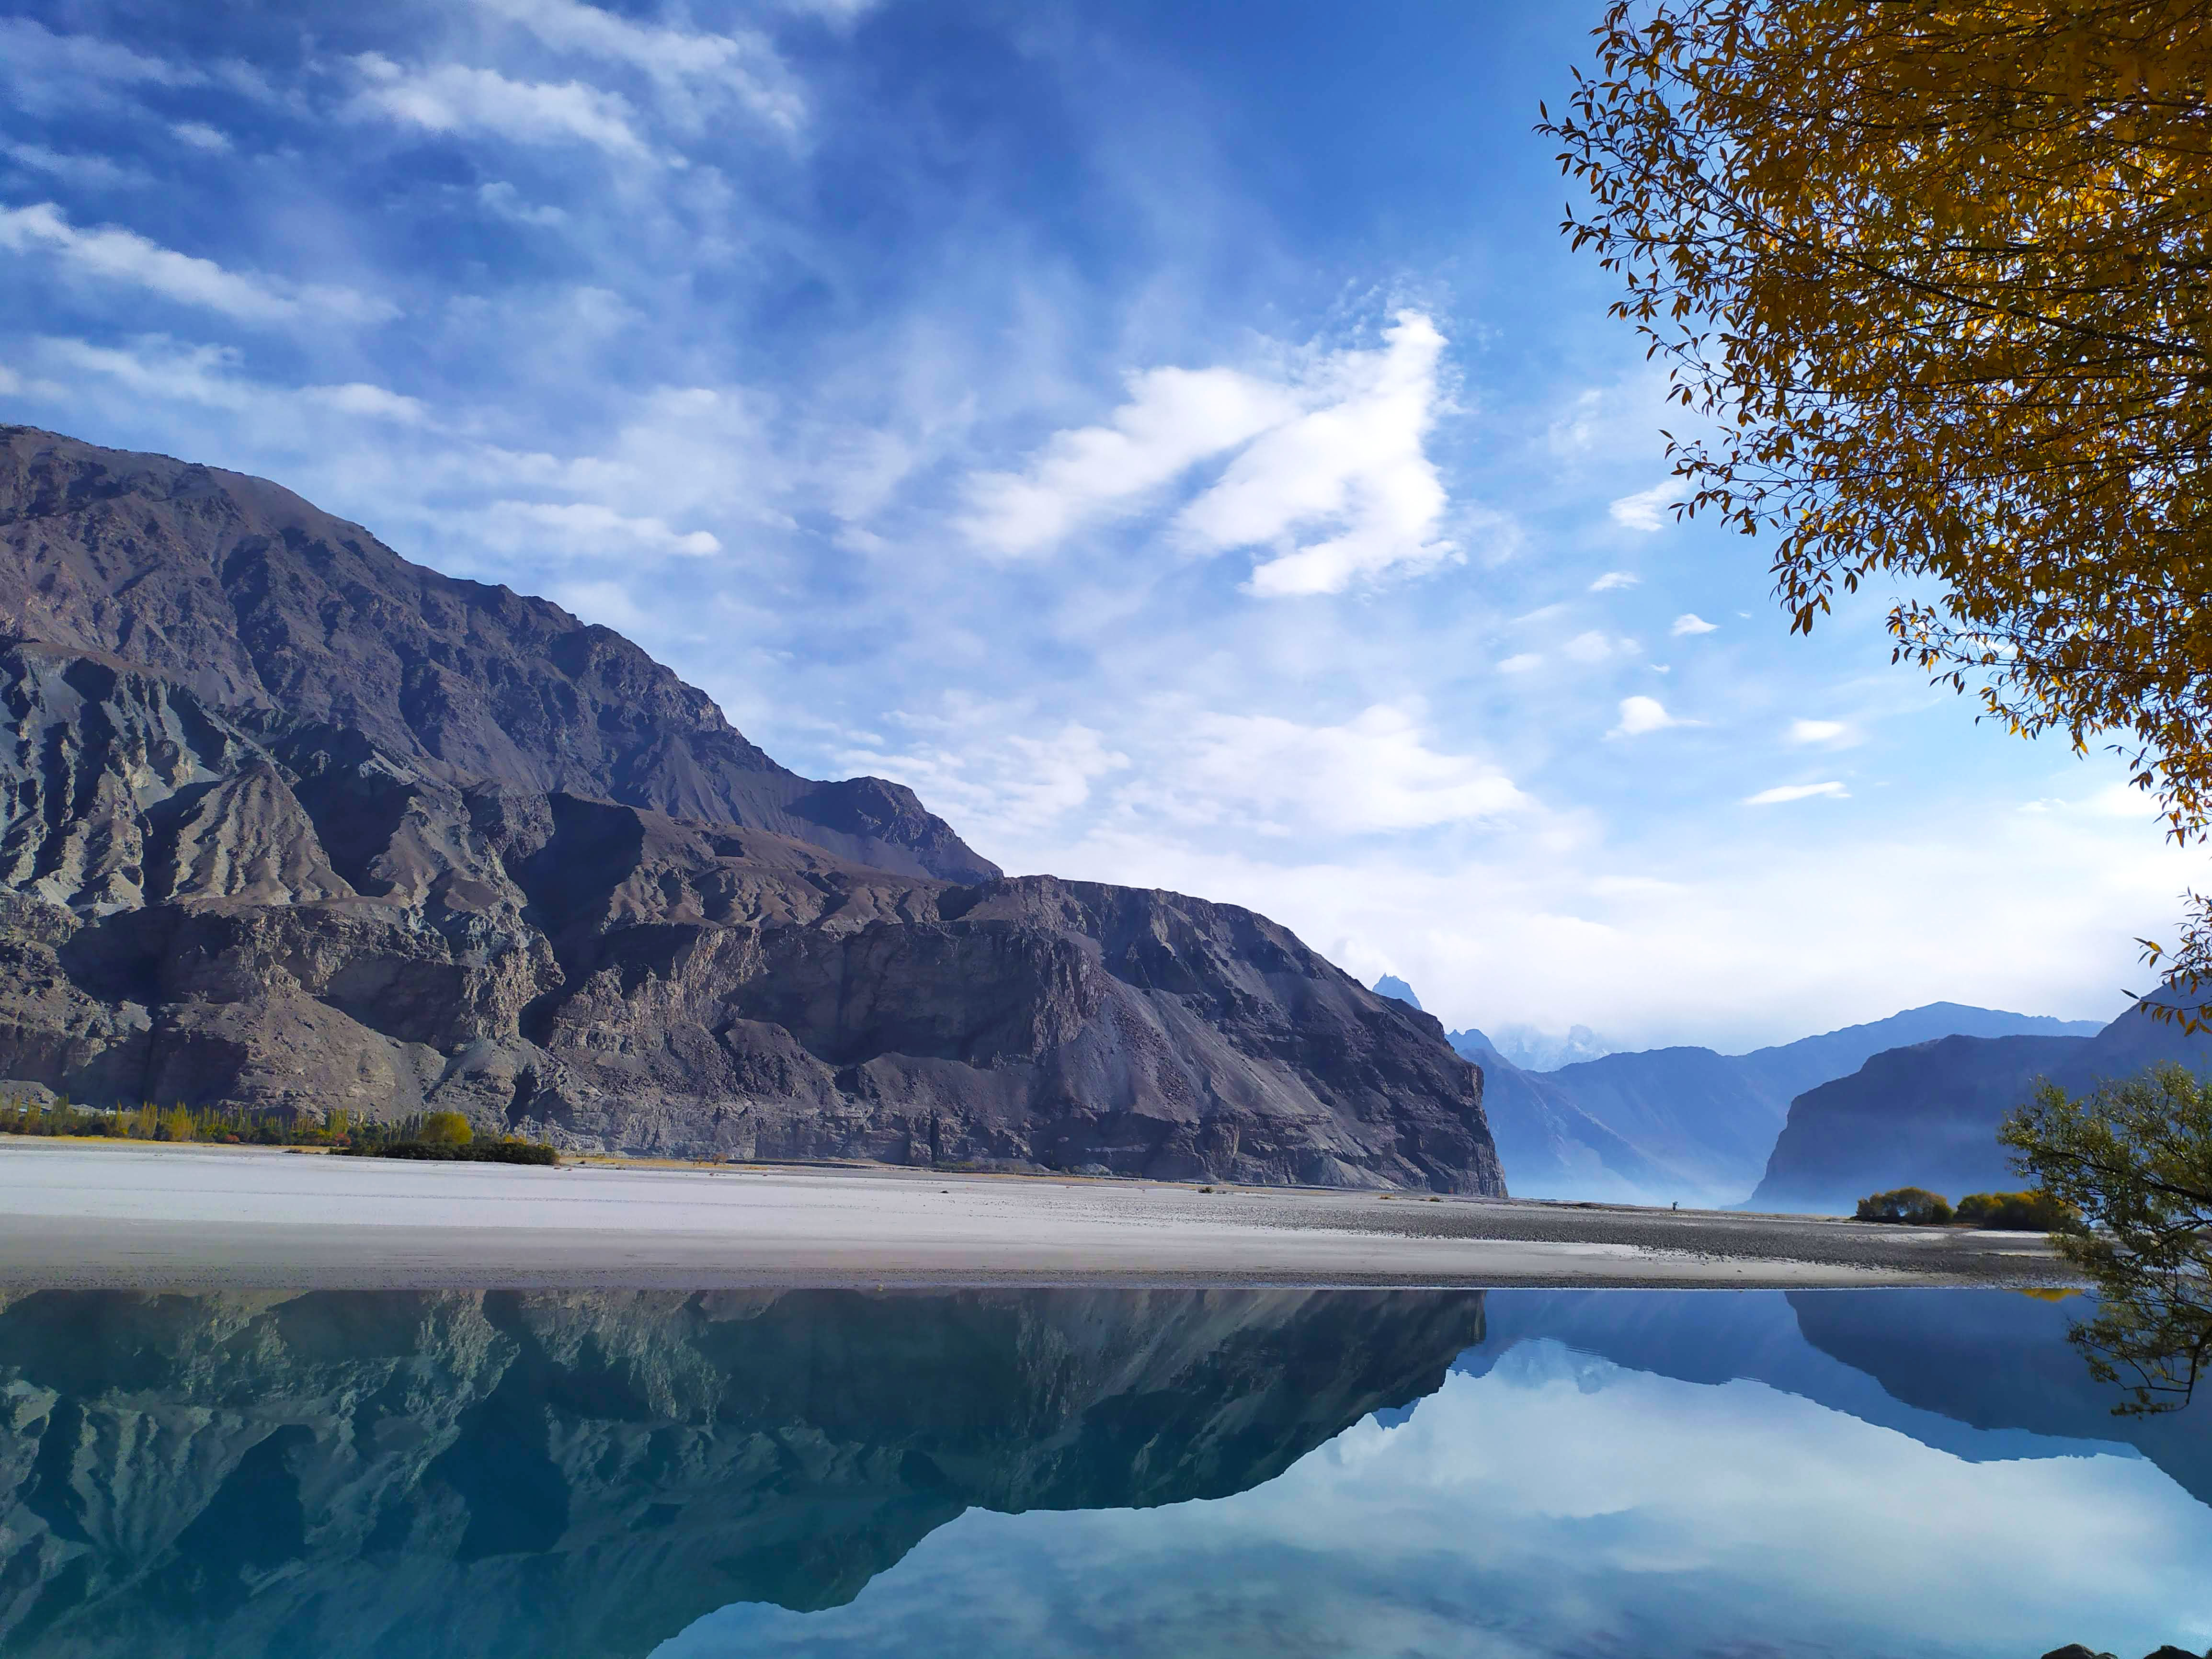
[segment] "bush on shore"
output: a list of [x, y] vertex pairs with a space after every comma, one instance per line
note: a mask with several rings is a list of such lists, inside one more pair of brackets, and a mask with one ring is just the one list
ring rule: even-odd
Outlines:
[[290, 1110], [258, 1110], [243, 1107], [189, 1108], [179, 1103], [165, 1109], [149, 1100], [137, 1106], [90, 1107], [71, 1103], [65, 1096], [49, 1100], [29, 1097], [0, 1095], [0, 1133], [35, 1136], [107, 1138], [140, 1140], [240, 1145], [324, 1146], [343, 1144], [349, 1133], [348, 1114], [334, 1109], [321, 1123]]
[[149, 1100], [134, 1107], [84, 1107], [61, 1097], [47, 1099], [41, 1089], [37, 1097], [0, 1095], [0, 1133], [57, 1137], [90, 1137], [166, 1142], [327, 1147], [339, 1152], [357, 1155], [554, 1165], [560, 1160], [553, 1146], [513, 1140], [478, 1141], [465, 1115], [453, 1112], [434, 1112], [390, 1121], [366, 1121], [342, 1108], [331, 1108], [319, 1121], [288, 1109], [258, 1110], [240, 1106], [188, 1107], [179, 1103], [164, 1108]]
[[2050, 1232], [2081, 1231], [2082, 1223], [2080, 1212], [2070, 1205], [2048, 1193], [2039, 1189], [2017, 1192], [1975, 1194], [1963, 1197], [1954, 1209], [1957, 1222], [1982, 1229]]
[[1948, 1224], [1954, 1218], [1953, 1208], [1944, 1196], [1917, 1187], [1907, 1186], [1863, 1198], [1856, 1206], [1855, 1218], [1863, 1221], [1919, 1225]]
[[560, 1160], [556, 1148], [550, 1145], [520, 1141], [471, 1142], [462, 1144], [413, 1140], [356, 1145], [339, 1149], [343, 1155], [431, 1161], [471, 1161], [554, 1167]]

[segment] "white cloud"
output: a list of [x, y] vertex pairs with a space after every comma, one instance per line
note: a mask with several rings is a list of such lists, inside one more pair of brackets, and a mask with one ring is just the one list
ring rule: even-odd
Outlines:
[[1259, 814], [1262, 829], [1277, 834], [1307, 830], [1339, 834], [1385, 833], [1487, 820], [1529, 809], [1535, 804], [1496, 767], [1478, 757], [1440, 752], [1428, 746], [1413, 710], [1376, 704], [1340, 726], [1312, 726], [1269, 715], [1203, 714], [1190, 721], [1158, 806], [1173, 817], [1206, 823]]
[[229, 152], [233, 146], [230, 139], [225, 133], [208, 124], [194, 121], [187, 121], [173, 125], [170, 130], [175, 137], [190, 147], [210, 153], [221, 154]]
[[[636, 22], [609, 10], [569, 0], [478, 0], [479, 6], [526, 28], [543, 43], [557, 50], [628, 64], [650, 76], [665, 91], [687, 94], [702, 88], [726, 89], [764, 120], [787, 132], [796, 132], [806, 117], [805, 98], [767, 37], [748, 31], [733, 33], [695, 33]], [[678, 111], [688, 120], [696, 117], [685, 102]]]
[[1377, 703], [1340, 725], [1307, 724], [1270, 715], [1155, 708], [1135, 734], [1145, 744], [1142, 766], [1133, 768], [1127, 744], [1109, 743], [1097, 730], [1073, 722], [1042, 736], [1004, 729], [1023, 720], [1024, 710], [956, 704], [949, 718], [908, 720], [941, 739], [901, 752], [877, 744], [840, 751], [839, 763], [908, 781], [984, 840], [1065, 844], [1068, 816], [1080, 811], [1083, 823], [1174, 826], [1174, 833], [1254, 835], [1305, 845], [1319, 836], [1388, 836], [1455, 824], [1486, 824], [1538, 811], [1538, 805], [1488, 759], [1432, 747], [1417, 708]]
[[1676, 637], [1700, 635], [1717, 630], [1718, 625], [1706, 621], [1693, 613], [1684, 613], [1674, 620], [1670, 629], [1670, 634]]
[[1611, 501], [1607, 514], [1618, 525], [1640, 532], [1656, 532], [1663, 527], [1668, 513], [1679, 492], [1674, 483], [1668, 482]]
[[372, 384], [356, 382], [303, 388], [298, 395], [342, 413], [365, 416], [410, 426], [422, 426], [429, 422], [427, 409], [418, 399]]
[[1850, 734], [1852, 729], [1843, 721], [1798, 719], [1792, 721], [1786, 732], [1786, 740], [1795, 745], [1820, 744], [1836, 746]]
[[367, 53], [353, 60], [367, 83], [351, 102], [355, 113], [374, 113], [439, 133], [480, 131], [531, 144], [582, 143], [621, 157], [646, 158], [651, 150], [634, 128], [632, 107], [621, 96], [574, 81], [556, 84], [514, 81], [495, 71], [449, 63], [410, 71], [377, 53]]
[[1516, 674], [1528, 672], [1540, 666], [1544, 659], [1540, 653], [1522, 653], [1509, 657], [1498, 663], [1498, 672], [1508, 674]]
[[264, 416], [273, 422], [295, 422], [309, 411], [325, 411], [413, 427], [429, 425], [428, 412], [418, 400], [380, 386], [360, 382], [287, 388], [251, 380], [238, 374], [239, 354], [228, 348], [180, 345], [161, 336], [142, 337], [128, 349], [99, 346], [77, 339], [45, 337], [35, 342], [38, 356], [49, 367], [80, 381], [96, 375], [128, 392], [133, 398]]
[[1001, 554], [1030, 554], [1053, 546], [1083, 523], [1112, 509], [1127, 507], [1170, 482], [1202, 459], [1246, 442], [1297, 415], [1299, 402], [1291, 390], [1234, 370], [1161, 368], [1131, 376], [1128, 398], [1107, 424], [1058, 434], [1023, 474], [993, 473], [978, 476], [970, 484], [971, 511], [959, 526], [978, 544]]
[[1619, 705], [1620, 723], [1607, 735], [1613, 737], [1635, 737], [1690, 723], [1672, 716], [1656, 699], [1642, 696], [1633, 696], [1621, 700]]
[[1252, 591], [1270, 597], [1333, 593], [1395, 568], [1431, 565], [1456, 551], [1435, 536], [1448, 497], [1425, 444], [1440, 400], [1437, 375], [1444, 340], [1427, 316], [1404, 312], [1385, 332], [1382, 349], [1338, 353], [1324, 380], [1334, 399], [1260, 438], [1232, 462], [1220, 480], [1177, 515], [1176, 530], [1193, 544], [1207, 551], [1270, 545], [1277, 550], [1253, 570]]
[[276, 279], [231, 270], [210, 260], [178, 252], [121, 227], [82, 228], [71, 224], [58, 205], [46, 202], [21, 209], [0, 209], [0, 248], [21, 254], [47, 253], [73, 274], [155, 293], [167, 299], [253, 323], [284, 322], [312, 311], [351, 321], [380, 321], [398, 315], [396, 308], [341, 287], [288, 284]]
[[1588, 592], [1597, 592], [1628, 588], [1639, 585], [1641, 578], [1632, 573], [1622, 571], [1608, 571], [1589, 584]]
[[1831, 781], [1809, 784], [1775, 787], [1745, 798], [1743, 805], [1763, 805], [1782, 804], [1817, 798], [1849, 799], [1849, 792], [1840, 781]]
[[678, 532], [657, 515], [628, 516], [598, 503], [544, 503], [507, 500], [493, 502], [483, 514], [483, 535], [492, 544], [511, 551], [550, 541], [569, 552], [620, 555], [629, 551], [705, 557], [722, 551], [722, 543], [707, 531]]
[[1000, 553], [1036, 552], [1053, 546], [1079, 526], [1112, 511], [1131, 511], [1201, 461], [1238, 450], [1220, 477], [1173, 516], [1172, 532], [1182, 545], [1200, 555], [1260, 548], [1250, 590], [1271, 597], [1339, 592], [1356, 582], [1452, 557], [1457, 550], [1437, 534], [1448, 497], [1425, 444], [1442, 398], [1437, 380], [1444, 339], [1427, 317], [1408, 311], [1385, 331], [1382, 348], [1328, 353], [1305, 373], [1278, 381], [1234, 370], [1156, 370], [1131, 377], [1131, 396], [1107, 424], [1059, 434], [1021, 473], [982, 473], [970, 483], [970, 512], [961, 526], [977, 544]]

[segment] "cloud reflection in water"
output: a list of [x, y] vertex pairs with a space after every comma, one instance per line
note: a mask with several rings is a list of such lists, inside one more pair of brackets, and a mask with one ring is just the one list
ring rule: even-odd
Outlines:
[[1158, 1510], [1002, 1516], [974, 1510], [939, 1530], [848, 1606], [805, 1616], [755, 1605], [723, 1609], [661, 1647], [661, 1659], [712, 1659], [721, 1655], [1446, 1655], [1488, 1659], [1693, 1655], [2033, 1656], [2074, 1639], [2124, 1654], [2212, 1641], [2212, 1515], [2151, 1462], [2127, 1452], [1976, 1462], [1753, 1381], [1701, 1385], [1632, 1370], [1541, 1340], [1516, 1346], [1486, 1375], [1456, 1374], [1395, 1427], [1364, 1420], [1261, 1489]]

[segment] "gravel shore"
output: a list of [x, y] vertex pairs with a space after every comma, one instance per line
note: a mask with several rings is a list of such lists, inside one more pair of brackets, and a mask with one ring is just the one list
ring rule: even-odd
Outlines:
[[557, 1170], [289, 1155], [272, 1149], [180, 1147], [0, 1138], [0, 1286], [154, 1289], [532, 1287], [616, 1288], [979, 1284], [1697, 1286], [2068, 1285], [2072, 1273], [2040, 1236], [1871, 1225], [1816, 1218], [1341, 1192], [971, 1175], [877, 1168], [565, 1166]]

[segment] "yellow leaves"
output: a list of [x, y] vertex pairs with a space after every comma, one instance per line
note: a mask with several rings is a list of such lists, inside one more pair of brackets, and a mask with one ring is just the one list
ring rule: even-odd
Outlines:
[[1673, 364], [1669, 398], [1722, 420], [1717, 447], [1668, 440], [1678, 474], [1741, 531], [1777, 530], [1776, 582], [1795, 630], [1809, 629], [1832, 591], [1877, 569], [1936, 578], [1942, 603], [1893, 617], [1898, 649], [1963, 690], [1966, 669], [1988, 673], [1991, 712], [2026, 730], [2128, 731], [2154, 760], [2160, 796], [2199, 834], [2212, 807], [2212, 674], [2200, 620], [2212, 594], [2212, 19], [2201, 3], [1863, 4], [1838, 0], [1664, 0], [1640, 26], [1617, 3], [1597, 32], [1601, 77], [1577, 77], [1568, 112], [1544, 125], [1596, 205], [1568, 229], [1622, 278], [1631, 297], [1612, 307]]

